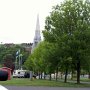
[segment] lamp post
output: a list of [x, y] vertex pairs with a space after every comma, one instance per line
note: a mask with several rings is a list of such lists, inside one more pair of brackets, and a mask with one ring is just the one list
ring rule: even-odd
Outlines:
[[19, 69], [22, 69], [22, 56], [24, 55], [20, 54], [19, 55]]
[[20, 63], [21, 67], [20, 67], [22, 70], [22, 56], [24, 55], [20, 54]]
[[17, 68], [17, 60], [18, 56], [16, 56], [15, 67], [15, 71]]
[[18, 63], [18, 69], [22, 69], [22, 54], [20, 54], [20, 48], [16, 53], [16, 58], [15, 65], [15, 69], [17, 69], [17, 61]]

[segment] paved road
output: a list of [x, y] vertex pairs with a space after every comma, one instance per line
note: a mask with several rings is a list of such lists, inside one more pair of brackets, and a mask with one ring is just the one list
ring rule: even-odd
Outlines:
[[30, 86], [22, 86], [24, 87], [20, 86], [4, 86], [9, 90], [90, 90], [90, 88], [73, 88], [61, 87], [40, 87], [36, 86], [38, 87]]

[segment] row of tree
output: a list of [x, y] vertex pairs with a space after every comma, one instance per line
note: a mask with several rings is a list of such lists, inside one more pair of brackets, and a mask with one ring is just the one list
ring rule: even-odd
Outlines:
[[[53, 7], [53, 9], [49, 16], [46, 18], [45, 25], [45, 30], [43, 31], [44, 41], [39, 44], [34, 50], [25, 63], [25, 66], [29, 69], [40, 73], [44, 72], [45, 73], [49, 73], [51, 78], [51, 73], [55, 73], [54, 72], [58, 73], [58, 71], [66, 73], [65, 74], [65, 82], [67, 82], [67, 78], [68, 72], [72, 72], [72, 75], [75, 70], [77, 73], [77, 83], [80, 83], [80, 78], [81, 70], [84, 70], [88, 72], [90, 76], [90, 1], [88, 0], [66, 0], [61, 4]], [[57, 78], [57, 73], [56, 76]]]

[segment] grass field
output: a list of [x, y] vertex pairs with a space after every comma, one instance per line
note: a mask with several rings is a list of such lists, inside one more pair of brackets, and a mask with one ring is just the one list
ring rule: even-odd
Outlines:
[[3, 85], [17, 86], [43, 86], [56, 87], [90, 87], [90, 83], [88, 84], [83, 83], [81, 84], [77, 84], [72, 82], [71, 84], [71, 82], [69, 83], [70, 82], [66, 83], [58, 81], [54, 81], [44, 80], [39, 80], [35, 79], [33, 80], [21, 78], [13, 78], [13, 79], [5, 81], [0, 81], [0, 84]]

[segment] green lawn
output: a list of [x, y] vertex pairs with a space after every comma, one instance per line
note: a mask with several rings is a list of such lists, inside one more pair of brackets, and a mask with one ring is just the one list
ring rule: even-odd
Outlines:
[[57, 87], [90, 87], [90, 84], [79, 84], [79, 85], [75, 83], [66, 83], [58, 81], [57, 82], [55, 81], [43, 80], [39, 80], [35, 79], [33, 80], [21, 78], [14, 78], [14, 79], [6, 81], [0, 81], [1, 86], [2, 85], [6, 85], [17, 86], [44, 86]]
[[90, 82], [90, 79], [86, 78], [81, 78], [81, 81], [86, 82]]

